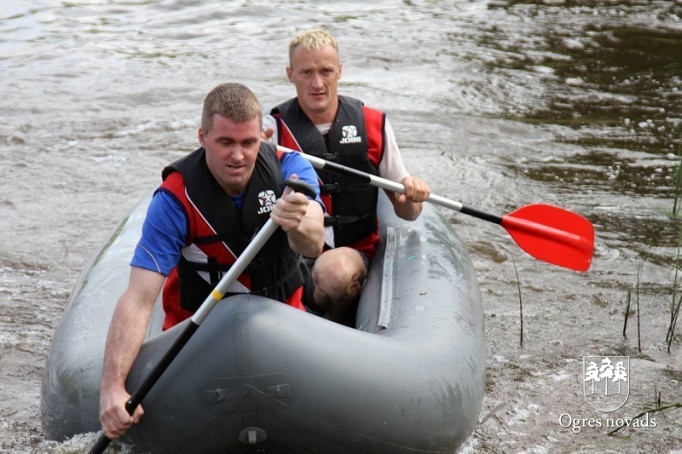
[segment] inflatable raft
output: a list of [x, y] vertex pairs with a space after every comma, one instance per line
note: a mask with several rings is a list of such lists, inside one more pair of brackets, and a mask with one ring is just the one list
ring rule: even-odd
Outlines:
[[[177, 453], [453, 453], [470, 436], [476, 425], [483, 398], [486, 360], [483, 316], [476, 274], [465, 250], [446, 220], [428, 203], [418, 221], [404, 222], [395, 216], [385, 195], [379, 201], [382, 242], [372, 265], [359, 306], [355, 330], [252, 294], [234, 296], [219, 302], [142, 402], [145, 418], [114, 443], [130, 445], [133, 452]], [[99, 390], [106, 333], [117, 300], [127, 285], [130, 258], [138, 237], [149, 200], [147, 196], [134, 208], [81, 274], [53, 339], [42, 385], [41, 408], [43, 428], [47, 438], [61, 441], [80, 433], [99, 431]], [[183, 324], [161, 333], [162, 311], [158, 301], [146, 340], [129, 376], [128, 389], [133, 392], [182, 330]]]

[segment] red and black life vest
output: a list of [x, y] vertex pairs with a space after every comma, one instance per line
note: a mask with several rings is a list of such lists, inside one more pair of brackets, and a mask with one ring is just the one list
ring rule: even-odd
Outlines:
[[[339, 109], [328, 133], [324, 137], [301, 108], [296, 98], [291, 99], [273, 108], [271, 114], [277, 119], [279, 144], [311, 155], [374, 175], [378, 175], [378, 166], [384, 152], [384, 135], [385, 113], [364, 106], [362, 101], [339, 95]], [[376, 207], [378, 195], [377, 188], [369, 184], [355, 182], [352, 178], [342, 176], [316, 168], [321, 184], [321, 196], [329, 216], [325, 217], [325, 226], [333, 225], [335, 246], [371, 245], [371, 251], [364, 250], [371, 256], [377, 237], [377, 220]]]
[[[163, 301], [166, 318], [164, 328], [172, 326], [195, 312], [218, 283], [224, 274], [242, 253], [258, 230], [268, 221], [274, 200], [282, 194], [283, 178], [275, 145], [262, 142], [253, 174], [245, 191], [241, 212], [211, 174], [206, 163], [205, 150], [201, 148], [165, 168], [162, 174], [164, 181], [158, 190], [166, 191], [178, 200], [186, 213], [188, 235], [179, 263], [167, 278], [163, 293]], [[285, 302], [304, 282], [299, 255], [291, 250], [285, 231], [278, 229], [261, 249], [238, 280], [246, 291]], [[298, 308], [303, 308], [300, 302], [290, 302]]]

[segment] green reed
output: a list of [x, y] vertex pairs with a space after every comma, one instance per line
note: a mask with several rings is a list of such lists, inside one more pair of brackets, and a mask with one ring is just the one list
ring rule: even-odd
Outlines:
[[682, 304], [682, 295], [679, 295], [679, 283], [678, 281], [680, 269], [682, 262], [682, 230], [681, 228], [678, 238], [678, 242], [675, 262], [675, 266], [672, 291], [672, 295], [670, 307], [670, 322], [666, 336], [667, 348], [668, 353], [670, 353], [675, 331], [676, 325]]
[[[634, 282], [634, 289], [628, 289], [627, 293], [624, 317], [624, 322], [622, 334], [624, 338], [627, 338], [627, 328], [629, 317], [634, 313], [636, 314], [637, 330], [637, 344], [638, 352], [642, 352], [641, 345], [641, 330], [640, 307], [640, 287], [643, 263], [639, 263], [635, 284]], [[636, 308], [633, 312], [632, 306], [633, 290]]]
[[631, 304], [632, 294], [632, 290], [628, 289], [626, 300], [626, 305], [624, 317], [624, 321], [623, 330], [622, 332], [623, 338], [627, 338], [627, 327], [628, 321], [630, 314]]
[[675, 174], [675, 183], [673, 205], [673, 210], [672, 212], [674, 217], [679, 217], [679, 213], [682, 203], [680, 203], [680, 199], [682, 196], [682, 147], [677, 147], [679, 148], [678, 155], [678, 163], [677, 168]]
[[[630, 419], [634, 420], [638, 419], [648, 414], [657, 413], [662, 413], [662, 412], [674, 409], [682, 408], [682, 403], [676, 402], [665, 404], [660, 404], [660, 401], [656, 406], [643, 410], [632, 418]], [[611, 436], [620, 430], [626, 427], [625, 423], [608, 432], [607, 435]]]
[[682, 304], [682, 295], [678, 296], [679, 292], [679, 284], [678, 280], [682, 261], [682, 223], [680, 223], [680, 211], [682, 208], [682, 204], [680, 200], [682, 196], [682, 146], [678, 146], [678, 162], [676, 170], [672, 215], [678, 222], [678, 241], [676, 253], [675, 265], [672, 291], [672, 295], [670, 307], [670, 322], [666, 336], [667, 348], [668, 353], [670, 353], [675, 331], [676, 325]]
[[639, 316], [640, 312], [639, 307], [639, 284], [642, 280], [642, 268], [644, 268], [644, 264], [640, 263], [637, 272], [637, 285], [635, 288], [635, 294], [637, 305], [637, 351], [642, 352], [642, 329]]
[[514, 267], [516, 278], [517, 288], [519, 299], [519, 305], [520, 327], [520, 347], [523, 347], [524, 337], [523, 328], [524, 330], [523, 319], [523, 311], [522, 294], [521, 289], [520, 280], [517, 267], [512, 257], [512, 262]]

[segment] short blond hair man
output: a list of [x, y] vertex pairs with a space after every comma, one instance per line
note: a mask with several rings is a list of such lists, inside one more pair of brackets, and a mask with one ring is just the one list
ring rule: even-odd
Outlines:
[[[402, 183], [406, 189], [404, 194], [386, 192], [397, 215], [404, 219], [413, 220], [420, 215], [423, 203], [431, 192], [425, 181], [408, 173], [404, 166], [392, 127], [384, 113], [366, 106], [359, 100], [338, 94], [338, 84], [343, 72], [338, 43], [332, 35], [321, 29], [311, 29], [297, 34], [289, 43], [289, 64], [286, 69], [287, 78], [296, 87], [296, 97], [277, 105], [264, 120], [264, 126], [272, 142], [294, 149]], [[378, 189], [369, 185], [362, 187], [330, 173], [317, 170], [322, 182], [322, 199], [329, 215], [324, 219], [327, 230], [325, 251], [312, 264], [313, 285], [307, 286], [305, 304], [339, 323], [352, 324], [357, 303], [378, 239], [376, 208]]]

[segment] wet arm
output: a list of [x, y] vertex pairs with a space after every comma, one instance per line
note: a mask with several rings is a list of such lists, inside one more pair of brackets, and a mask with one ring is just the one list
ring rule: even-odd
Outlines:
[[121, 411], [129, 396], [125, 388], [125, 381], [142, 344], [156, 299], [162, 287], [165, 277], [159, 273], [131, 266], [130, 280], [126, 290], [118, 301], [109, 330], [106, 343], [100, 401], [101, 421], [106, 434], [111, 438], [119, 437], [127, 427], [142, 416], [142, 410], [136, 411], [134, 418], [129, 418]]

